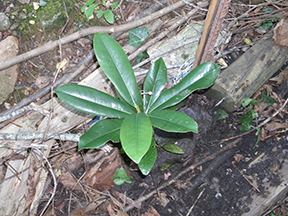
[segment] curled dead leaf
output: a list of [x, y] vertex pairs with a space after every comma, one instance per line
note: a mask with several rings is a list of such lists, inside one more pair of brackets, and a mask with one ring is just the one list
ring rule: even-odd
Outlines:
[[276, 45], [283, 46], [288, 46], [288, 20], [286, 19], [281, 19], [278, 23], [274, 29], [274, 37], [273, 35], [274, 42]]
[[288, 124], [286, 122], [282, 123], [276, 122], [272, 121], [274, 122], [269, 123], [265, 125], [265, 129], [269, 131], [273, 131], [283, 128], [287, 128], [288, 126]]

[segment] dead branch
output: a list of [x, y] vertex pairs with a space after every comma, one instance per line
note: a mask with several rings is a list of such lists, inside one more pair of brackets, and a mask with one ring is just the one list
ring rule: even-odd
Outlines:
[[[159, 35], [148, 42], [140, 47], [140, 48], [130, 55], [129, 56], [128, 58], [130, 61], [135, 58], [140, 54], [146, 50], [155, 43], [159, 41], [161, 39], [168, 35], [171, 31], [175, 29], [185, 22], [193, 15], [199, 10], [197, 9], [193, 9], [185, 16], [179, 19], [179, 20], [166, 30], [159, 34]], [[203, 6], [205, 6], [204, 4]]]
[[[39, 139], [43, 139], [44, 135], [44, 132], [37, 132], [33, 133], [16, 133], [18, 134], [12, 133], [0, 133], [0, 140], [16, 140], [14, 141], [21, 140], [30, 140]], [[76, 134], [64, 133], [59, 134], [47, 133], [47, 139], [56, 139], [64, 141], [69, 141], [78, 142], [79, 140], [80, 135]]]
[[[147, 23], [164, 15], [187, 4], [184, 2], [180, 1], [156, 12], [138, 20], [132, 22], [117, 26], [107, 26], [109, 27], [96, 26], [81, 30], [58, 40], [49, 42], [40, 47], [20, 55], [0, 65], [0, 71], [16, 64], [24, 61], [54, 49], [59, 45], [59, 43], [63, 45], [70, 42], [86, 36], [92, 34], [99, 32], [106, 33], [110, 33], [126, 31], [142, 25]], [[192, 2], [195, 0], [187, 0], [187, 2]]]
[[[51, 89], [52, 84], [50, 84], [34, 94], [26, 98], [25, 98], [20, 102], [8, 110], [4, 111], [0, 113], [0, 117], [2, 117], [6, 120], [2, 120], [4, 121], [11, 118], [17, 117], [22, 114], [21, 112], [17, 114], [17, 110], [29, 104], [37, 99], [42, 97], [49, 93]], [[94, 50], [92, 50], [88, 53], [87, 57], [78, 64], [78, 69], [74, 72], [66, 74], [55, 82], [54, 84], [54, 88], [58, 87], [62, 83], [66, 84], [68, 83], [79, 75], [82, 71], [88, 67], [89, 62], [93, 59], [94, 55]], [[93, 67], [89, 69], [90, 71], [95, 69], [96, 67], [97, 66]]]

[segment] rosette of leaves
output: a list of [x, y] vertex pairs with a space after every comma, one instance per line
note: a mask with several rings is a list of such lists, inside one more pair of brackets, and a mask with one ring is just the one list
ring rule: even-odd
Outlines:
[[85, 148], [98, 148], [109, 141], [116, 142], [120, 142], [124, 151], [131, 160], [138, 164], [139, 168], [144, 175], [148, 174], [152, 168], [156, 159], [157, 155], [156, 143], [153, 137], [153, 128], [158, 128], [165, 131], [180, 133], [193, 132], [198, 133], [198, 128], [197, 123], [188, 116], [180, 112], [168, 110], [167, 108], [174, 106], [183, 100], [195, 90], [207, 88], [214, 83], [219, 73], [220, 67], [212, 63], [205, 63], [199, 66], [186, 75], [178, 84], [169, 89], [164, 90], [167, 79], [167, 70], [164, 62], [162, 58], [158, 59], [150, 68], [145, 79], [142, 94], [137, 84], [133, 69], [125, 53], [119, 44], [111, 37], [102, 33], [96, 33], [93, 40], [93, 45], [98, 62], [106, 75], [114, 85], [118, 96], [117, 98], [98, 90], [84, 86], [69, 84], [58, 87], [55, 91], [60, 99], [65, 103], [76, 109], [90, 114], [107, 117], [93, 125], [85, 134], [81, 136], [78, 146], [79, 150]]

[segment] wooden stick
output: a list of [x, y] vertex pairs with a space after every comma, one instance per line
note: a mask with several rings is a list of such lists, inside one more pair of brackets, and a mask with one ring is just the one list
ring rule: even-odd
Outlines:
[[228, 10], [229, 6], [230, 0], [211, 0], [208, 12], [204, 26], [202, 35], [198, 49], [196, 54], [195, 61], [193, 67], [194, 68], [203, 63], [212, 61], [213, 63], [213, 59], [211, 59], [211, 54], [212, 56], [214, 46], [218, 36], [221, 29], [221, 25]]

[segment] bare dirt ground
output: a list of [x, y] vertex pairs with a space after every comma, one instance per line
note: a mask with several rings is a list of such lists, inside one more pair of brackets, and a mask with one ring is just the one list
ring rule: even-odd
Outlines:
[[[167, 134], [161, 131], [156, 131], [156, 136], [159, 143], [158, 156], [155, 166], [148, 176], [141, 175], [136, 166], [123, 155], [119, 154], [119, 144], [109, 153], [93, 150], [77, 151], [77, 143], [69, 141], [58, 140], [56, 145], [52, 148], [48, 159], [56, 174], [58, 186], [52, 203], [44, 215], [198, 215], [241, 215], [251, 210], [249, 206], [252, 202], [255, 195], [268, 196], [268, 187], [275, 187], [282, 183], [280, 170], [288, 158], [287, 106], [266, 126], [259, 131], [254, 131], [244, 135], [241, 131], [239, 121], [247, 109], [240, 109], [221, 120], [217, 120], [215, 113], [218, 109], [215, 105], [217, 101], [208, 100], [200, 91], [189, 97], [186, 102], [180, 110], [195, 119], [199, 124], [199, 134]], [[265, 37], [272, 37], [274, 28], [277, 22], [274, 18], [287, 17], [287, 2], [271, 3], [264, 1], [233, 1], [224, 22], [225, 28], [238, 17], [247, 12], [247, 16], [238, 19], [231, 29], [231, 38], [223, 50], [216, 50], [223, 52], [223, 58], [229, 65], [255, 43]], [[15, 88], [15, 92], [7, 99], [6, 103], [12, 106], [41, 89], [47, 83], [51, 83], [56, 71], [56, 64], [65, 58], [69, 60], [69, 64], [59, 76], [73, 72], [76, 66], [88, 53], [92, 47], [92, 40], [88, 36], [56, 49], [26, 61], [20, 64], [18, 79]], [[287, 89], [287, 68], [285, 64], [274, 77], [255, 93], [253, 98], [261, 102], [261, 93], [271, 96], [275, 101], [274, 105], [266, 106], [263, 102], [252, 108], [260, 114], [252, 123], [253, 127], [257, 127], [264, 119], [268, 118], [281, 107], [288, 96]], [[59, 35], [54, 32], [36, 31], [29, 37], [25, 37], [20, 31], [17, 36], [20, 44], [20, 54], [49, 42], [50, 38], [56, 40]], [[115, 23], [120, 24], [124, 23], [157, 2], [151, 1], [124, 1], [119, 10], [115, 11], [115, 16], [120, 18]], [[133, 177], [133, 183], [116, 186], [111, 178], [115, 173], [115, 169], [124, 166], [129, 176]], [[288, 215], [287, 193], [282, 200], [278, 200], [278, 204], [266, 210], [265, 215]], [[53, 183], [51, 175], [47, 180], [44, 192], [39, 201], [38, 213], [39, 215], [53, 192]], [[85, 20], [79, 21], [75, 17], [71, 17], [62, 35], [67, 35], [79, 30], [79, 24], [92, 25]], [[168, 152], [159, 147], [165, 143], [175, 143], [183, 149], [184, 154], [176, 154]], [[167, 20], [186, 14], [193, 6], [186, 6], [161, 18]], [[83, 134], [91, 125], [84, 123], [69, 132]], [[265, 30], [259, 28], [260, 22], [270, 22], [271, 26]], [[45, 97], [40, 98], [36, 101], [41, 105], [51, 97], [49, 92]], [[206, 12], [201, 10], [194, 20], [204, 20]], [[73, 81], [77, 83], [85, 78], [89, 74], [82, 74]], [[79, 11], [84, 2], [75, 3], [74, 9]], [[122, 46], [127, 42], [127, 38], [117, 39]], [[3, 39], [13, 33], [9, 30], [3, 33]], [[188, 20], [183, 26], [179, 26], [178, 32], [192, 20]], [[9, 4], [0, 7], [2, 11], [6, 11]], [[163, 2], [163, 7], [170, 5], [172, 1]], [[1, 112], [7, 109], [2, 103]], [[253, 5], [254, 10], [248, 11]], [[78, 16], [85, 16], [79, 12]], [[237, 47], [236, 51], [231, 49]], [[15, 1], [15, 5], [20, 3]]]

